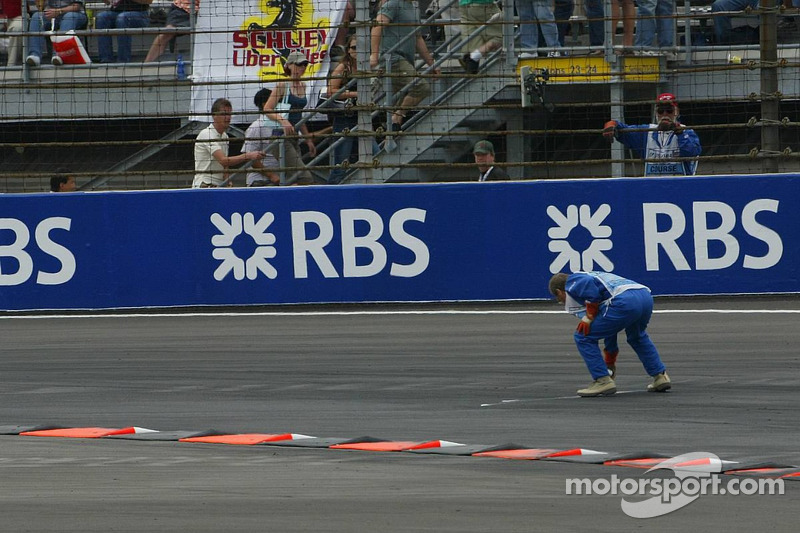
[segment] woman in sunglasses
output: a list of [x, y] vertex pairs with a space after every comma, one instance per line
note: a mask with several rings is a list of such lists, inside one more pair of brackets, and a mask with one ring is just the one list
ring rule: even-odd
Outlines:
[[655, 107], [656, 123], [640, 125], [629, 125], [613, 120], [606, 122], [602, 135], [610, 141], [616, 140], [637, 152], [645, 162], [645, 177], [680, 176], [690, 176], [696, 174], [698, 159], [685, 160], [682, 158], [698, 158], [702, 149], [699, 139], [695, 132], [678, 121], [679, 111], [675, 95], [668, 93], [664, 93], [658, 96]]
[[[327, 91], [330, 96], [334, 95], [344, 86], [348, 87], [336, 98], [345, 102], [344, 109], [331, 113], [333, 118], [332, 129], [334, 134], [342, 134], [345, 130], [352, 131], [357, 128], [358, 118], [356, 110], [350, 108], [357, 104], [357, 87], [355, 82], [350, 83], [357, 71], [357, 56], [356, 35], [351, 33], [345, 44], [346, 53], [342, 57], [339, 63], [333, 71], [329, 79]], [[334, 149], [333, 164], [336, 167], [331, 170], [328, 180], [328, 184], [339, 184], [345, 177], [346, 169], [340, 164], [349, 159], [357, 136], [345, 136], [344, 140], [338, 143]], [[374, 137], [372, 136], [373, 154], [378, 152], [379, 148]]]

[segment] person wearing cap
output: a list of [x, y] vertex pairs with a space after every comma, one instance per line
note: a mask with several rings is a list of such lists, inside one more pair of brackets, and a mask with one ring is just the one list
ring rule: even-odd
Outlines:
[[[306, 56], [302, 52], [295, 50], [288, 55], [284, 65], [284, 74], [291, 79], [278, 83], [264, 106], [264, 111], [269, 119], [281, 125], [280, 129], [273, 130], [273, 135], [288, 137], [283, 141], [284, 151], [284, 158], [281, 165], [289, 168], [304, 167], [298, 134], [304, 136], [309, 153], [313, 158], [316, 154], [316, 147], [305, 123], [299, 126], [299, 133], [296, 126], [302, 120], [302, 111], [308, 107], [307, 86], [303, 78], [309, 62]], [[289, 170], [287, 174], [287, 183], [313, 184], [313, 178], [309, 170]], [[273, 143], [272, 154], [280, 161], [280, 143]], [[289, 104], [289, 111], [284, 113], [275, 111], [279, 103]]]
[[678, 102], [672, 93], [664, 93], [658, 96], [655, 107], [656, 123], [637, 125], [628, 125], [619, 121], [610, 120], [604, 124], [603, 136], [610, 141], [615, 139], [636, 152], [645, 162], [645, 177], [682, 176], [690, 176], [695, 175], [698, 163], [697, 159], [678, 161], [677, 158], [697, 158], [702, 150], [698, 136], [695, 132], [678, 121], [679, 113]]
[[[386, 0], [381, 6], [371, 32], [370, 68], [376, 71], [382, 69], [381, 60], [390, 50], [392, 94], [396, 94], [404, 87], [416, 80], [415, 84], [411, 86], [401, 102], [401, 109], [394, 111], [391, 118], [391, 131], [400, 131], [408, 111], [432, 93], [430, 87], [425, 79], [419, 77], [414, 66], [415, 60], [415, 51], [419, 53], [427, 65], [433, 66], [434, 60], [420, 32], [413, 36], [420, 24], [417, 6], [410, 0]], [[432, 74], [439, 75], [440, 69], [431, 69]]]
[[480, 182], [488, 181], [509, 180], [508, 174], [500, 167], [494, 166], [495, 160], [495, 153], [493, 145], [489, 140], [481, 140], [476, 143], [473, 149], [474, 159], [480, 173], [478, 180]]
[[[616, 393], [616, 362], [619, 351], [617, 336], [621, 331], [625, 331], [628, 343], [637, 355], [647, 373], [653, 380], [647, 387], [647, 392], [665, 392], [671, 388], [671, 382], [658, 351], [646, 330], [652, 315], [653, 299], [649, 288], [632, 280], [607, 272], [592, 271], [592, 272], [558, 273], [551, 277], [548, 287], [550, 292], [569, 314], [573, 314], [579, 321], [573, 339], [594, 381], [587, 388], [578, 390], [577, 394], [582, 397], [608, 396]], [[604, 341], [604, 349], [602, 354], [599, 346], [600, 339]]]
[[276, 170], [280, 165], [275, 156], [267, 151], [272, 138], [272, 127], [270, 123], [264, 120], [266, 116], [263, 109], [272, 91], [266, 88], [261, 88], [254, 97], [254, 103], [261, 116], [248, 127], [245, 133], [245, 140], [242, 147], [241, 152], [260, 151], [266, 155], [262, 158], [254, 160], [246, 176], [246, 186], [251, 187], [258, 187], [280, 184], [280, 177]]
[[228, 139], [227, 130], [231, 123], [232, 107], [230, 101], [224, 98], [218, 98], [213, 103], [211, 109], [212, 123], [197, 135], [194, 147], [195, 175], [192, 185], [193, 188], [212, 188], [232, 185], [228, 180], [228, 168], [249, 161], [261, 159], [266, 155], [261, 151], [252, 151], [234, 156], [228, 156]]

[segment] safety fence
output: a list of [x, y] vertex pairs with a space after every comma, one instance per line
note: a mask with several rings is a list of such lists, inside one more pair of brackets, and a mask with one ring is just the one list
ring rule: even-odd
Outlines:
[[[338, 0], [249, 2], [220, 0], [202, 4], [192, 18], [187, 12], [185, 26], [171, 27], [172, 4], [154, 2], [144, 28], [107, 27], [107, 4], [86, 3], [86, 24], [73, 31], [86, 50], [86, 64], [51, 65], [52, 35], [29, 24], [38, 15], [26, 13], [19, 41], [8, 67], [1, 69], [0, 192], [48, 191], [54, 173], [71, 173], [82, 190], [117, 190], [191, 187], [195, 172], [196, 136], [209, 124], [212, 101], [224, 96], [233, 104], [229, 156], [241, 153], [248, 126], [265, 120], [253, 101], [257, 90], [285, 83], [290, 52], [301, 52], [309, 64], [299, 78], [305, 98], [299, 123], [292, 129], [264, 126], [248, 138], [276, 156], [271, 166], [281, 184], [477, 181], [473, 147], [480, 139], [492, 142], [495, 164], [514, 179], [596, 178], [643, 175], [646, 156], [601, 135], [605, 124], [612, 118], [645, 130], [654, 130], [655, 100], [660, 93], [675, 94], [681, 122], [696, 133], [703, 148], [696, 160], [699, 173], [715, 175], [799, 171], [800, 50], [795, 9], [767, 3], [730, 12], [681, 2], [669, 14], [605, 16], [617, 2], [554, 2], [553, 23], [534, 24], [511, 6], [487, 8], [485, 20], [466, 24], [467, 11], [454, 2], [422, 2], [417, 13], [410, 2], [399, 2], [413, 20], [381, 21], [393, 3]], [[392, 54], [410, 45], [420, 49], [413, 75], [399, 71]], [[348, 56], [351, 84], [332, 82], [334, 69]], [[249, 169], [237, 168], [224, 183], [243, 187]], [[376, 30], [386, 42], [378, 55], [369, 54]], [[286, 157], [286, 144], [299, 144], [301, 161]], [[330, 109], [319, 108], [320, 98], [338, 90]], [[43, 53], [38, 65], [26, 61], [38, 45]], [[56, 40], [69, 36], [63, 31], [55, 31]], [[656, 29], [650, 42], [648, 24]], [[535, 26], [536, 45], [529, 44]], [[66, 25], [63, 12], [56, 20]]]

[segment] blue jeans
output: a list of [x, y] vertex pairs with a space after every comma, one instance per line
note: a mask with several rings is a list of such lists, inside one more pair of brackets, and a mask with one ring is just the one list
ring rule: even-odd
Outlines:
[[591, 46], [603, 46], [605, 34], [604, 19], [604, 0], [585, 0], [584, 5], [588, 22], [589, 36], [589, 41]]
[[[55, 28], [63, 32], [70, 30], [75, 30], [86, 29], [88, 22], [88, 18], [84, 12], [68, 12], [61, 16], [55, 18]], [[37, 12], [31, 15], [29, 30], [32, 32], [47, 31], [51, 29], [51, 20], [45, 19], [43, 12]], [[44, 36], [31, 36], [29, 39], [28, 54], [41, 58], [46, 45]]]
[[[147, 11], [104, 11], [97, 15], [95, 23], [96, 29], [131, 28], [141, 28], [149, 26], [149, 16]], [[112, 43], [112, 36], [108, 35], [98, 36], [98, 47], [101, 62], [108, 63], [114, 61], [114, 57]], [[124, 63], [130, 62], [131, 58], [132, 38], [130, 35], [117, 35], [118, 47], [117, 60]]]
[[559, 48], [558, 33], [553, 12], [549, 6], [549, 1], [541, 0], [516, 0], [516, 6], [520, 22], [520, 49], [534, 50], [538, 48], [539, 29], [537, 25], [541, 25], [543, 35], [547, 47]]
[[[675, 14], [675, 0], [638, 0], [638, 17], [636, 27], [635, 47], [652, 47], [655, 39], [655, 33], [658, 32], [658, 47], [673, 47], [675, 38], [674, 31], [675, 18], [668, 18]], [[654, 16], [663, 17], [655, 20]]]
[[648, 375], [653, 376], [665, 371], [657, 349], [650, 339], [646, 329], [652, 314], [653, 300], [650, 292], [644, 289], [631, 289], [615, 296], [607, 308], [601, 307], [599, 314], [592, 323], [589, 335], [585, 336], [576, 331], [574, 338], [580, 354], [594, 379], [610, 375], [598, 344], [602, 338], [607, 352], [618, 351], [617, 334], [625, 329], [628, 344], [632, 347], [642, 363]]
[[[732, 37], [731, 16], [714, 16], [714, 31], [716, 44], [728, 44], [734, 41]], [[756, 9], [758, 5], [758, 0], [716, 0], [712, 3], [711, 10], [713, 14], [722, 11], [737, 11], [742, 10], [749, 6]]]
[[[347, 136], [334, 148], [333, 160], [333, 164], [337, 165], [349, 159], [352, 152], [353, 145], [359, 137]], [[346, 129], [353, 130], [357, 125], [357, 116], [348, 117], [338, 116], [334, 118], [332, 129], [333, 133], [341, 133]], [[347, 171], [343, 168], [333, 168], [330, 173], [327, 182], [332, 185], [339, 184], [344, 178]], [[372, 137], [372, 144], [373, 154], [376, 154], [380, 149], [374, 137]]]
[[562, 47], [565, 45], [565, 39], [566, 33], [569, 27], [569, 20], [574, 11], [574, 0], [555, 0], [554, 9], [554, 15], [556, 22], [557, 20], [558, 38], [559, 42]]

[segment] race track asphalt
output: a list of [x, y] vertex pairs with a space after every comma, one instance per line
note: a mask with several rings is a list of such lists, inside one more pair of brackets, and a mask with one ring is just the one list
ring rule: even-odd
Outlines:
[[[582, 400], [574, 392], [591, 381], [571, 341], [575, 320], [550, 303], [367, 306], [188, 312], [0, 317], [0, 426], [50, 424], [72, 427], [144, 427], [163, 431], [213, 429], [226, 433], [296, 433], [321, 437], [369, 437], [421, 442], [439, 439], [477, 445], [516, 444], [531, 448], [586, 449], [621, 453], [646, 451], [671, 456], [694, 452], [710, 452], [725, 460], [800, 465], [798, 318], [800, 298], [764, 297], [658, 299], [650, 331], [675, 385], [664, 395], [644, 392], [649, 379], [622, 337], [617, 396]], [[796, 531], [800, 481], [785, 481], [785, 495], [709, 495], [662, 517], [635, 520], [621, 511], [621, 495], [566, 495], [566, 479], [650, 478], [644, 469], [548, 461], [318, 449], [101, 439], [72, 439], [1, 435], [0, 448], [0, 531], [327, 531], [520, 532], [543, 531]]]

